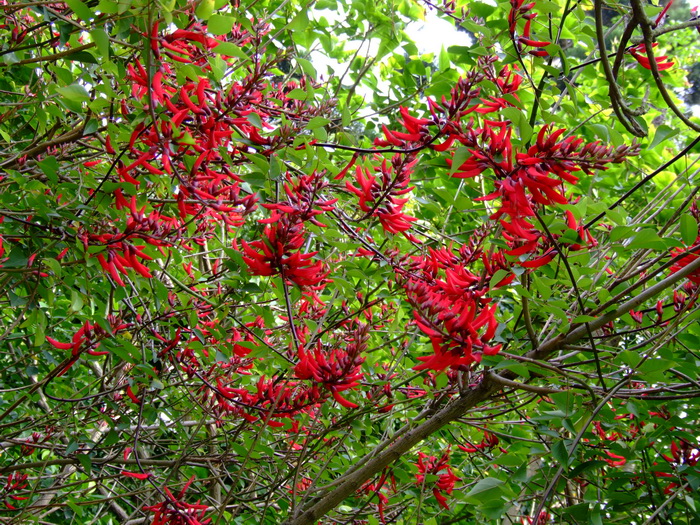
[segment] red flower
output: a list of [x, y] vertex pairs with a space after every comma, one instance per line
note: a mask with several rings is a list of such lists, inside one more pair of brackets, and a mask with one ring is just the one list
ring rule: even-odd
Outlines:
[[[644, 43], [642, 43], [628, 49], [629, 52], [642, 67], [651, 70], [650, 60], [646, 54], [646, 47]], [[668, 60], [668, 56], [654, 56], [658, 71], [666, 70], [673, 67], [674, 63], [672, 60]], [[658, 46], [658, 43], [653, 43], [652, 46], [654, 48]]]
[[[671, 251], [671, 256], [676, 257], [687, 253], [687, 255], [674, 263], [669, 270], [673, 273], [676, 273], [695, 261], [700, 257], [700, 236], [695, 244], [686, 250], [680, 248], [676, 248]], [[687, 279], [696, 284], [700, 284], [700, 268], [688, 274]]]
[[480, 450], [489, 450], [495, 447], [499, 444], [499, 440], [497, 436], [487, 431], [484, 431], [484, 437], [480, 443], [476, 444], [468, 444], [468, 446], [458, 445], [458, 448], [468, 453], [474, 453]]
[[626, 457], [614, 454], [608, 450], [604, 451], [608, 458], [603, 459], [611, 466], [622, 466], [626, 464]]
[[403, 213], [402, 209], [409, 199], [399, 197], [412, 191], [413, 187], [408, 186], [413, 167], [417, 161], [416, 157], [412, 155], [401, 156], [397, 154], [392, 158], [390, 166], [385, 159], [380, 166], [374, 169], [381, 175], [380, 180], [366, 168], [356, 166], [356, 181], [360, 187], [353, 186], [350, 182], [346, 182], [346, 188], [359, 197], [359, 208], [366, 213], [365, 217], [370, 216], [377, 217], [385, 231], [393, 234], [402, 233], [411, 240], [415, 239], [405, 232], [411, 228], [411, 223], [417, 219]]
[[315, 262], [311, 260], [318, 252], [313, 252], [304, 254], [298, 251], [305, 242], [303, 222], [276, 211], [271, 218], [264, 221], [267, 225], [263, 232], [263, 238], [249, 243], [243, 240], [242, 244], [244, 253], [243, 258], [253, 275], [269, 276], [278, 274], [300, 286], [316, 286], [326, 277], [327, 272], [323, 272], [323, 264], [320, 260]]
[[[498, 323], [495, 316], [497, 306], [490, 304], [491, 300], [486, 296], [491, 275], [509, 266], [500, 252], [487, 257], [479, 247], [462, 246], [456, 254], [451, 249], [429, 250], [426, 255], [414, 256], [411, 261], [402, 261], [398, 275], [407, 293], [407, 299], [414, 307], [415, 325], [432, 341], [433, 355], [417, 357], [422, 363], [416, 366], [415, 370], [430, 370], [441, 371], [448, 367], [452, 369], [463, 368], [480, 361], [483, 354], [494, 355], [500, 350], [500, 345], [493, 346], [489, 344], [495, 334]], [[477, 276], [466, 269], [476, 261], [481, 261], [487, 273]], [[503, 286], [512, 280], [512, 276], [504, 276], [495, 286]]]
[[299, 361], [294, 370], [297, 378], [304, 380], [312, 380], [322, 384], [339, 404], [347, 408], [358, 408], [357, 404], [349, 401], [339, 394], [343, 391], [355, 388], [363, 376], [361, 365], [366, 359], [360, 355], [366, 348], [366, 344], [369, 337], [369, 325], [358, 323], [345, 348], [335, 348], [329, 351], [324, 350], [320, 341], [312, 351], [306, 351], [302, 348], [299, 349], [298, 354]]
[[60, 342], [51, 337], [47, 336], [46, 339], [54, 348], [61, 350], [71, 350], [71, 360], [64, 367], [58, 375], [63, 375], [79, 358], [83, 352], [93, 356], [99, 356], [106, 355], [110, 352], [104, 351], [97, 351], [100, 345], [100, 341], [106, 338], [111, 337], [118, 332], [129, 328], [132, 324], [123, 322], [115, 316], [109, 315], [107, 319], [109, 323], [109, 331], [105, 329], [97, 323], [93, 324], [86, 320], [81, 328], [76, 331], [69, 343]]
[[261, 204], [264, 208], [277, 211], [291, 216], [302, 222], [307, 221], [319, 227], [326, 227], [315, 218], [322, 213], [334, 210], [334, 206], [338, 199], [325, 200], [317, 196], [329, 185], [319, 173], [313, 172], [312, 174], [293, 177], [291, 173], [287, 173], [287, 180], [283, 185], [287, 198], [287, 202], [282, 201], [277, 203]]
[[448, 462], [450, 453], [449, 448], [439, 460], [434, 456], [429, 456], [419, 451], [419, 459], [417, 463], [418, 471], [416, 475], [416, 485], [423, 486], [424, 484], [426, 475], [435, 475], [439, 476], [437, 481], [432, 489], [433, 494], [442, 508], [449, 509], [446, 495], [451, 494], [454, 488], [455, 482], [462, 480], [454, 475]]
[[669, 9], [673, 3], [673, 0], [669, 0], [665, 7], [663, 9], [659, 14], [654, 22], [654, 27], [658, 27], [661, 22], [663, 22], [665, 16]]
[[208, 506], [197, 503], [192, 505], [182, 501], [186, 491], [194, 480], [194, 476], [192, 476], [179, 493], [175, 497], [167, 487], [163, 489], [166, 495], [166, 500], [158, 504], [150, 506], [145, 506], [143, 509], [154, 513], [152, 525], [206, 525], [211, 522], [210, 518], [204, 519]]
[[13, 472], [8, 475], [7, 480], [4, 486], [0, 487], [0, 496], [3, 500], [4, 505], [10, 510], [17, 510], [17, 507], [7, 501], [8, 499], [15, 501], [21, 501], [29, 498], [26, 496], [21, 496], [10, 493], [14, 491], [19, 491], [27, 487], [27, 481], [28, 475], [17, 472]]
[[129, 477], [140, 480], [145, 480], [151, 477], [153, 475], [150, 473], [136, 473], [123, 470], [119, 473], [125, 477]]

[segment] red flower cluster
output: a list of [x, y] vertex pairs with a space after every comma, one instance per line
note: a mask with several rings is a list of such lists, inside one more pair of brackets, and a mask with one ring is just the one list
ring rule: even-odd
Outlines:
[[474, 453], [478, 451], [485, 450], [490, 450], [498, 445], [499, 441], [498, 437], [494, 434], [488, 431], [484, 431], [484, 437], [480, 443], [476, 443], [474, 444], [470, 443], [466, 446], [458, 445], [458, 448], [468, 453]]
[[319, 342], [312, 351], [299, 348], [298, 353], [299, 361], [295, 368], [296, 377], [303, 380], [313, 380], [325, 387], [339, 404], [347, 408], [358, 408], [357, 404], [349, 401], [340, 395], [340, 392], [359, 386], [359, 381], [363, 376], [361, 365], [366, 359], [360, 355], [366, 350], [367, 341], [369, 337], [369, 325], [360, 322], [354, 332], [353, 341], [344, 348], [334, 348], [326, 351]]
[[346, 181], [346, 188], [359, 197], [359, 208], [366, 213], [363, 219], [372, 216], [378, 218], [385, 231], [393, 234], [402, 233], [411, 240], [418, 241], [411, 235], [405, 232], [411, 228], [411, 223], [417, 219], [403, 213], [402, 209], [409, 199], [399, 197], [410, 192], [414, 188], [409, 186], [413, 166], [417, 163], [417, 158], [410, 154], [404, 156], [397, 154], [391, 159], [391, 166], [388, 165], [386, 159], [375, 169], [381, 176], [380, 180], [366, 168], [357, 165], [356, 172], [356, 178], [359, 188]]
[[517, 65], [504, 65], [498, 74], [495, 73], [494, 64], [497, 60], [497, 57], [491, 56], [486, 57], [479, 57], [478, 63], [484, 74], [485, 78], [492, 82], [499, 89], [500, 96], [497, 97], [492, 95], [487, 99], [481, 98], [482, 106], [475, 111], [482, 115], [498, 111], [503, 108], [515, 106], [504, 95], [508, 95], [519, 102], [517, 92], [522, 82], [523, 78], [518, 72], [519, 69]]
[[[484, 128], [473, 128], [466, 136], [459, 137], [460, 141], [468, 145], [471, 155], [457, 169], [453, 176], [459, 178], [469, 178], [481, 175], [489, 170], [494, 176], [495, 191], [475, 200], [480, 201], [500, 200], [500, 206], [490, 217], [500, 222], [504, 230], [504, 236], [511, 247], [507, 255], [518, 256], [536, 254], [542, 235], [531, 222], [538, 207], [570, 203], [564, 193], [564, 181], [574, 185], [579, 179], [571, 172], [582, 170], [588, 173], [594, 169], [606, 169], [608, 163], [622, 162], [625, 157], [637, 153], [639, 145], [623, 146], [617, 148], [607, 147], [597, 143], [583, 144], [583, 140], [572, 137], [560, 138], [565, 130], [560, 129], [551, 133], [548, 125], [543, 127], [538, 134], [536, 142], [525, 152], [515, 152], [511, 142], [511, 122], [485, 121]], [[552, 258], [551, 254], [537, 259], [524, 266], [534, 267], [545, 264]]]
[[129, 328], [132, 324], [123, 322], [114, 316], [110, 315], [107, 319], [109, 323], [110, 327], [109, 331], [105, 330], [101, 325], [87, 321], [83, 325], [73, 336], [70, 343], [62, 343], [46, 335], [46, 339], [51, 345], [60, 350], [71, 350], [71, 359], [58, 374], [58, 376], [62, 375], [71, 367], [75, 364], [83, 352], [93, 356], [99, 356], [106, 355], [110, 352], [104, 351], [98, 351], [101, 340], [113, 336], [118, 332]]
[[24, 444], [21, 445], [20, 449], [22, 456], [29, 456], [34, 453], [36, 449], [35, 445], [40, 444], [46, 443], [53, 435], [56, 431], [54, 427], [47, 426], [45, 430], [45, 435], [38, 432], [33, 432], [30, 437], [26, 439]]
[[520, 519], [523, 525], [545, 525], [553, 522], [553, 516], [549, 513], [545, 511], [541, 511], [537, 518], [533, 517], [526, 516]]
[[[118, 155], [109, 136], [106, 143], [106, 153], [115, 156], [114, 166], [119, 181], [124, 185], [174, 188], [173, 195], [176, 205], [176, 216], [169, 216], [162, 212], [168, 203], [151, 204], [152, 211], [137, 210], [134, 199], [127, 201], [124, 187], [114, 191], [115, 209], [130, 209], [131, 217], [124, 232], [110, 224], [106, 226], [110, 233], [91, 233], [85, 237], [86, 245], [105, 245], [107, 251], [96, 255], [102, 267], [118, 285], [123, 285], [122, 277], [130, 267], [144, 277], [152, 276], [145, 262], [151, 259], [131, 239], [137, 238], [160, 248], [178, 243], [189, 250], [191, 240], [201, 245], [223, 224], [230, 228], [243, 225], [244, 217], [256, 208], [257, 194], [240, 190], [246, 176], [236, 173], [237, 166], [250, 164], [250, 155], [268, 156], [275, 150], [289, 145], [313, 116], [325, 114], [332, 103], [314, 107], [286, 95], [299, 85], [295, 82], [276, 85], [264, 81], [265, 71], [273, 64], [257, 64], [244, 79], [232, 83], [224, 90], [217, 88], [205, 77], [182, 80], [173, 62], [193, 64], [207, 71], [211, 71], [210, 58], [223, 49], [223, 59], [233, 65], [235, 60], [227, 55], [228, 49], [262, 37], [266, 28], [258, 24], [250, 34], [237, 26], [229, 35], [213, 38], [208, 35], [206, 27], [196, 23], [190, 27], [162, 35], [156, 23], [148, 37], [158, 66], [150, 75], [138, 59], [127, 66], [127, 79], [131, 81], [134, 106], [141, 105], [156, 115], [156, 122], [136, 124], [124, 152]], [[317, 191], [322, 188], [321, 178], [314, 175], [300, 182], [300, 187], [288, 189], [296, 193], [307, 191], [310, 183]], [[273, 129], [271, 122], [285, 113], [285, 124], [277, 127], [275, 134], [263, 137], [262, 129]], [[185, 237], [186, 227], [196, 217], [196, 228], [191, 238]], [[300, 210], [302, 220], [312, 220], [316, 212]], [[125, 117], [131, 112], [130, 104], [123, 102], [121, 109]], [[325, 209], [333, 203], [315, 203]], [[302, 88], [307, 80], [301, 79]]]
[[[679, 481], [670, 481], [664, 488], [664, 493], [669, 494], [686, 482], [688, 476], [697, 476], [697, 471], [696, 467], [700, 461], [700, 450], [695, 446], [683, 439], [676, 441], [672, 441], [670, 446], [671, 456], [664, 454], [661, 456], [668, 462], [668, 466], [662, 470], [651, 469], [656, 478], [675, 478]], [[674, 473], [667, 471], [668, 468], [673, 469]], [[693, 490], [689, 486], [686, 490]], [[654, 466], [658, 465], [655, 461]]]
[[663, 455], [663, 456], [669, 463], [680, 466], [681, 465], [687, 465], [693, 467], [697, 465], [700, 460], [700, 450], [696, 447], [684, 440], [672, 441], [670, 449], [671, 451], [671, 456]]
[[27, 500], [28, 496], [21, 496], [16, 494], [12, 494], [12, 492], [19, 491], [27, 487], [27, 481], [28, 475], [17, 472], [14, 472], [9, 474], [5, 484], [0, 492], [0, 496], [6, 508], [10, 510], [17, 510], [16, 506], [8, 501], [8, 499], [15, 501], [20, 501]]
[[[700, 236], [691, 247], [687, 249], [676, 248], [671, 251], [671, 257], [677, 257], [686, 254], [686, 255], [672, 265], [670, 269], [672, 273], [676, 273], [695, 261], [700, 257]], [[700, 268], [690, 273], [687, 277], [688, 280], [700, 286]]]
[[317, 220], [316, 216], [334, 210], [334, 206], [338, 199], [336, 198], [327, 200], [320, 197], [321, 192], [329, 185], [323, 175], [315, 172], [309, 175], [300, 175], [295, 178], [289, 171], [286, 177], [287, 179], [283, 186], [287, 198], [287, 202], [270, 203], [261, 205], [266, 209], [275, 210], [301, 222], [308, 221], [317, 226], [322, 227], [327, 226]]
[[419, 459], [417, 464], [418, 472], [416, 475], [416, 485], [423, 486], [425, 482], [426, 475], [435, 475], [439, 478], [432, 489], [433, 494], [438, 502], [443, 508], [448, 509], [447, 498], [445, 494], [451, 494], [457, 481], [462, 481], [452, 471], [449, 462], [450, 451], [448, 449], [439, 460], [434, 456], [429, 456], [419, 451]]
[[392, 473], [390, 476], [385, 470], [376, 482], [368, 481], [357, 492], [361, 494], [369, 494], [373, 493], [378, 498], [377, 507], [381, 524], [387, 523], [385, 513], [389, 498], [386, 494], [387, 491], [391, 491], [395, 494], [397, 491], [396, 482]]
[[[548, 56], [548, 52], [542, 49], [552, 43], [548, 41], [539, 41], [531, 39], [531, 22], [538, 14], [531, 11], [536, 2], [525, 3], [525, 0], [510, 0], [511, 8], [509, 15], [509, 31], [513, 40], [517, 45], [519, 53], [523, 46], [538, 48], [538, 49], [528, 51], [528, 54], [541, 57]], [[521, 19], [526, 20], [523, 31], [523, 36], [516, 37], [517, 27], [517, 22]]]
[[205, 519], [205, 514], [209, 506], [198, 503], [194, 504], [190, 504], [183, 501], [185, 493], [194, 480], [194, 476], [192, 476], [179, 493], [175, 497], [166, 486], [164, 489], [166, 500], [155, 505], [149, 506], [145, 506], [143, 509], [154, 514], [152, 525], [206, 525], [211, 522], [210, 518]]
[[383, 124], [382, 129], [386, 139], [384, 140], [378, 138], [373, 141], [375, 145], [383, 147], [394, 146], [406, 149], [419, 144], [424, 144], [432, 139], [428, 126], [435, 123], [434, 119], [421, 119], [410, 115], [406, 107], [400, 106], [400, 113], [402, 118], [399, 122], [408, 132], [391, 131]]
[[279, 422], [279, 418], [290, 418], [315, 406], [324, 400], [324, 396], [317, 385], [307, 386], [298, 382], [290, 381], [281, 381], [277, 378], [268, 379], [263, 376], [258, 380], [255, 391], [251, 391], [245, 388], [233, 388], [224, 384], [218, 379], [215, 395], [217, 401], [215, 412], [222, 415], [235, 415], [249, 422], [254, 422], [261, 418], [267, 419], [267, 425], [273, 427], [282, 427], [285, 423]]
[[270, 219], [259, 221], [266, 224], [263, 234], [263, 238], [252, 242], [241, 241], [244, 253], [243, 258], [252, 274], [264, 276], [279, 275], [284, 279], [300, 286], [316, 286], [326, 277], [327, 273], [323, 271], [323, 263], [319, 261], [313, 262], [313, 258], [318, 252], [302, 253], [300, 250], [306, 241], [303, 222], [292, 215], [275, 211]]
[[[500, 254], [485, 255], [477, 246], [463, 246], [455, 253], [446, 247], [438, 250], [429, 249], [425, 256], [415, 256], [405, 264], [406, 270], [399, 271], [399, 277], [407, 293], [408, 300], [415, 307], [414, 316], [416, 324], [423, 333], [429, 337], [433, 347], [433, 355], [416, 358], [423, 363], [413, 368], [418, 371], [426, 369], [441, 371], [448, 367], [462, 369], [481, 360], [481, 354], [492, 355], [499, 351], [501, 345], [491, 346], [489, 342], [495, 334], [498, 323], [495, 317], [496, 307], [487, 296], [491, 276], [508, 265]], [[466, 269], [476, 261], [481, 261], [485, 269], [479, 277]], [[495, 285], [504, 285], [515, 277], [511, 275]]]
[[[80, 235], [87, 251], [88, 246], [105, 246], [105, 252], [99, 252], [95, 255], [104, 271], [109, 274], [116, 284], [124, 286], [121, 275], [128, 275], [127, 269], [131, 268], [143, 277], [151, 278], [152, 274], [144, 263], [153, 259], [144, 252], [145, 245], [134, 245], [131, 240], [138, 239], [161, 249], [170, 244], [162, 239], [170, 235], [172, 231], [176, 229], [176, 221], [153, 210], [147, 217], [144, 213], [145, 206], [138, 210], [133, 196], [128, 204], [119, 188], [115, 193], [115, 208], [119, 210], [125, 208], [129, 209], [131, 213], [127, 220], [126, 226], [121, 232], [99, 233], [90, 233], [84, 232]], [[116, 226], [106, 226], [111, 230], [116, 230]]]

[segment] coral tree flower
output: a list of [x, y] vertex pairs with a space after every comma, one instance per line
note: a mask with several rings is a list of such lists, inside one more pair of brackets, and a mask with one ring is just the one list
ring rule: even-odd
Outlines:
[[[646, 52], [646, 47], [644, 43], [642, 43], [628, 49], [629, 52], [642, 67], [651, 71], [651, 64]], [[664, 55], [665, 56], [655, 56], [654, 58], [658, 71], [670, 69], [674, 64], [673, 60], [669, 60], [668, 56]], [[653, 43], [651, 47], [656, 48], [658, 43]]]
[[452, 471], [449, 462], [450, 451], [448, 449], [439, 460], [434, 456], [429, 456], [419, 451], [419, 458], [417, 463], [418, 471], [416, 475], [416, 485], [423, 486], [425, 482], [426, 475], [435, 475], [439, 477], [432, 489], [433, 494], [442, 508], [449, 509], [446, 495], [451, 494], [457, 481], [462, 481]]
[[175, 497], [167, 487], [163, 488], [166, 495], [166, 500], [155, 505], [149, 506], [145, 506], [144, 510], [152, 512], [154, 515], [152, 525], [206, 525], [212, 522], [210, 518], [205, 519], [205, 513], [209, 506], [198, 503], [194, 504], [186, 503], [183, 499], [186, 491], [194, 480], [194, 476], [192, 476], [179, 493]]
[[[671, 251], [671, 257], [677, 257], [687, 253], [687, 255], [683, 257], [672, 265], [670, 269], [671, 273], [676, 273], [695, 261], [700, 257], [700, 235], [694, 244], [686, 250], [680, 248], [676, 248]], [[688, 274], [687, 278], [688, 280], [700, 286], [700, 268]]]
[[275, 212], [270, 219], [264, 221], [267, 225], [263, 232], [262, 239], [251, 242], [241, 241], [243, 248], [243, 258], [251, 273], [263, 276], [280, 275], [285, 279], [291, 281], [300, 286], [312, 286], [317, 285], [326, 277], [327, 273], [323, 271], [323, 263], [319, 261], [313, 262], [313, 258], [318, 252], [303, 253], [299, 251], [306, 240], [303, 223], [285, 214]]

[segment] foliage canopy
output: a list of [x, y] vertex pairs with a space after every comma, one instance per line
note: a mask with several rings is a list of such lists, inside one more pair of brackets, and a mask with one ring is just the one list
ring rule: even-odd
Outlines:
[[[0, 33], [0, 429], [0, 520], [4, 523], [186, 524], [227, 523], [697, 523], [698, 443], [700, 250], [697, 163], [700, 122], [683, 103], [700, 29], [688, 6], [535, 0], [435, 4], [428, 0], [262, 0], [243, 4], [236, 0], [86, 0], [1, 2]], [[428, 15], [453, 25], [459, 42], [428, 54], [409, 29]]]

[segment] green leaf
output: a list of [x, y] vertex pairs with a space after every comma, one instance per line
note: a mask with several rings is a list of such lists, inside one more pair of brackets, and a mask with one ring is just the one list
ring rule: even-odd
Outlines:
[[59, 165], [58, 161], [55, 156], [47, 156], [46, 158], [37, 162], [39, 167], [49, 180], [51, 182], [55, 183], [58, 179], [57, 174], [59, 169]]
[[82, 308], [84, 303], [81, 294], [75, 290], [71, 290], [71, 310], [78, 313]]
[[331, 120], [326, 118], [317, 116], [311, 119], [306, 126], [308, 130], [313, 130], [324, 126], [331, 122]]
[[110, 49], [109, 36], [102, 28], [96, 28], [90, 31], [91, 39], [95, 42], [97, 50], [104, 59], [108, 59], [110, 54]]
[[[212, 16], [215, 6], [214, 0], [199, 0], [199, 1], [195, 9], [195, 13], [197, 17], [205, 21], [211, 21]], [[212, 31], [210, 24], [207, 29], [214, 34], [218, 34]]]
[[87, 91], [82, 85], [76, 84], [70, 84], [72, 85], [57, 88], [56, 90], [67, 102], [81, 103], [87, 102], [91, 99]]
[[305, 31], [309, 23], [308, 13], [306, 9], [302, 8], [302, 9], [290, 22], [288, 26], [290, 30], [295, 31]]
[[680, 231], [683, 242], [686, 246], [690, 246], [694, 243], [698, 236], [698, 223], [694, 217], [689, 213], [684, 213], [680, 218]]
[[91, 458], [89, 454], [78, 454], [76, 457], [84, 469], [85, 471], [90, 472], [92, 468], [92, 463]]
[[546, 14], [551, 14], [559, 12], [561, 8], [560, 3], [549, 0], [545, 1], [537, 2], [537, 6], [536, 8], [539, 13]]
[[104, 441], [103, 443], [105, 447], [108, 447], [118, 442], [120, 437], [118, 432], [114, 430], [110, 430], [105, 437]]
[[458, 171], [462, 165], [467, 159], [471, 155], [467, 147], [459, 146], [455, 152], [452, 158], [452, 164], [450, 169], [449, 174], [452, 175]]
[[[208, 17], [208, 30], [214, 35], [222, 35], [230, 33], [235, 22], [235, 17], [223, 15], [215, 14]], [[220, 45], [216, 48], [219, 53], [219, 49]]]
[[664, 250], [668, 248], [667, 243], [662, 239], [659, 236], [655, 230], [649, 228], [645, 228], [635, 234], [628, 246], [629, 249], [641, 249]]
[[78, 17], [84, 21], [88, 21], [94, 18], [94, 14], [82, 0], [65, 0], [65, 2]]
[[45, 331], [43, 326], [34, 326], [34, 334], [33, 343], [34, 347], [40, 347], [44, 344], [46, 340], [45, 335]]
[[661, 143], [666, 140], [675, 136], [679, 133], [679, 129], [672, 128], [664, 124], [658, 127], [651, 143], [649, 146], [649, 149], [653, 149]]
[[486, 19], [495, 12], [496, 6], [488, 3], [477, 0], [473, 0], [469, 2], [469, 12], [471, 16], [473, 16]]
[[263, 128], [262, 127], [262, 121], [260, 117], [260, 115], [255, 112], [252, 112], [246, 116], [247, 120], [254, 126], [259, 129]]
[[297, 56], [296, 60], [306, 75], [314, 79], [316, 78], [317, 74], [316, 70], [312, 63], [308, 60], [298, 57]]
[[554, 443], [551, 449], [552, 453], [552, 457], [563, 466], [567, 466], [569, 462], [569, 456], [568, 451], [566, 445], [564, 441], [558, 441]]
[[305, 100], [309, 97], [309, 93], [308, 92], [304, 90], [299, 88], [295, 88], [290, 91], [287, 95], [288, 98], [291, 98], [297, 100]]
[[247, 54], [243, 51], [241, 47], [233, 43], [229, 42], [222, 42], [216, 46], [214, 50], [221, 55], [226, 56], [236, 57], [244, 60], [249, 58]]
[[478, 481], [472, 488], [466, 496], [469, 497], [473, 497], [483, 493], [499, 487], [505, 483], [501, 480], [496, 478], [491, 477], [487, 477]]
[[93, 54], [86, 50], [81, 50], [69, 54], [65, 58], [71, 61], [84, 63], [91, 64], [97, 64], [99, 63]]
[[439, 55], [439, 63], [438, 61], [440, 71], [445, 71], [450, 69], [451, 63], [449, 55], [443, 46], [441, 48]]

